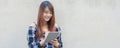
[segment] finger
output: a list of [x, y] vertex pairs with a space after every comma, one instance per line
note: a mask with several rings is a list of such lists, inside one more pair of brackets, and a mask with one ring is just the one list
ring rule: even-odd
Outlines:
[[52, 41], [49, 43], [54, 43]]
[[53, 39], [53, 41], [57, 41], [57, 39]]
[[54, 40], [51, 40], [51, 43], [54, 43]]
[[55, 40], [50, 40], [53, 42]]

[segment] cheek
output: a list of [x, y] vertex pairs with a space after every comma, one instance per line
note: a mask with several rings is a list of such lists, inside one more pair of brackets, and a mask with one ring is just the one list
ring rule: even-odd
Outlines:
[[51, 17], [52, 17], [52, 14], [48, 15]]
[[47, 15], [46, 13], [43, 13], [43, 17]]

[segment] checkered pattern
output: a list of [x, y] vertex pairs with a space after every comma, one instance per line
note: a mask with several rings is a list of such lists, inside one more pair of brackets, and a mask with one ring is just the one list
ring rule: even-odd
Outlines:
[[[27, 39], [28, 43], [28, 48], [54, 48], [54, 47], [51, 43], [47, 42], [49, 43], [45, 43], [45, 45], [41, 47], [40, 44], [40, 40], [41, 42], [42, 38], [39, 40], [36, 39], [35, 36], [36, 38], [37, 27], [34, 25], [30, 25], [28, 31]], [[57, 39], [60, 45], [59, 44], [59, 48], [63, 48], [62, 44], [61, 35], [60, 33], [60, 35]], [[61, 30], [59, 26], [56, 26], [56, 32], [60, 32]]]

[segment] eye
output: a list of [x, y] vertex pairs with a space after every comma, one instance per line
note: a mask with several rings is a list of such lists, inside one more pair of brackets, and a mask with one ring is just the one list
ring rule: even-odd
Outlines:
[[52, 14], [52, 12], [48, 11], [43, 12], [47, 14]]

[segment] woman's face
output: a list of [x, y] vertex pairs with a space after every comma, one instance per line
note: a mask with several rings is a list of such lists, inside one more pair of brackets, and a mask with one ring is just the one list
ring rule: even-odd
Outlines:
[[45, 22], [46, 20], [46, 22], [50, 20], [52, 16], [52, 12], [50, 11], [48, 7], [46, 7], [43, 13], [43, 18]]

